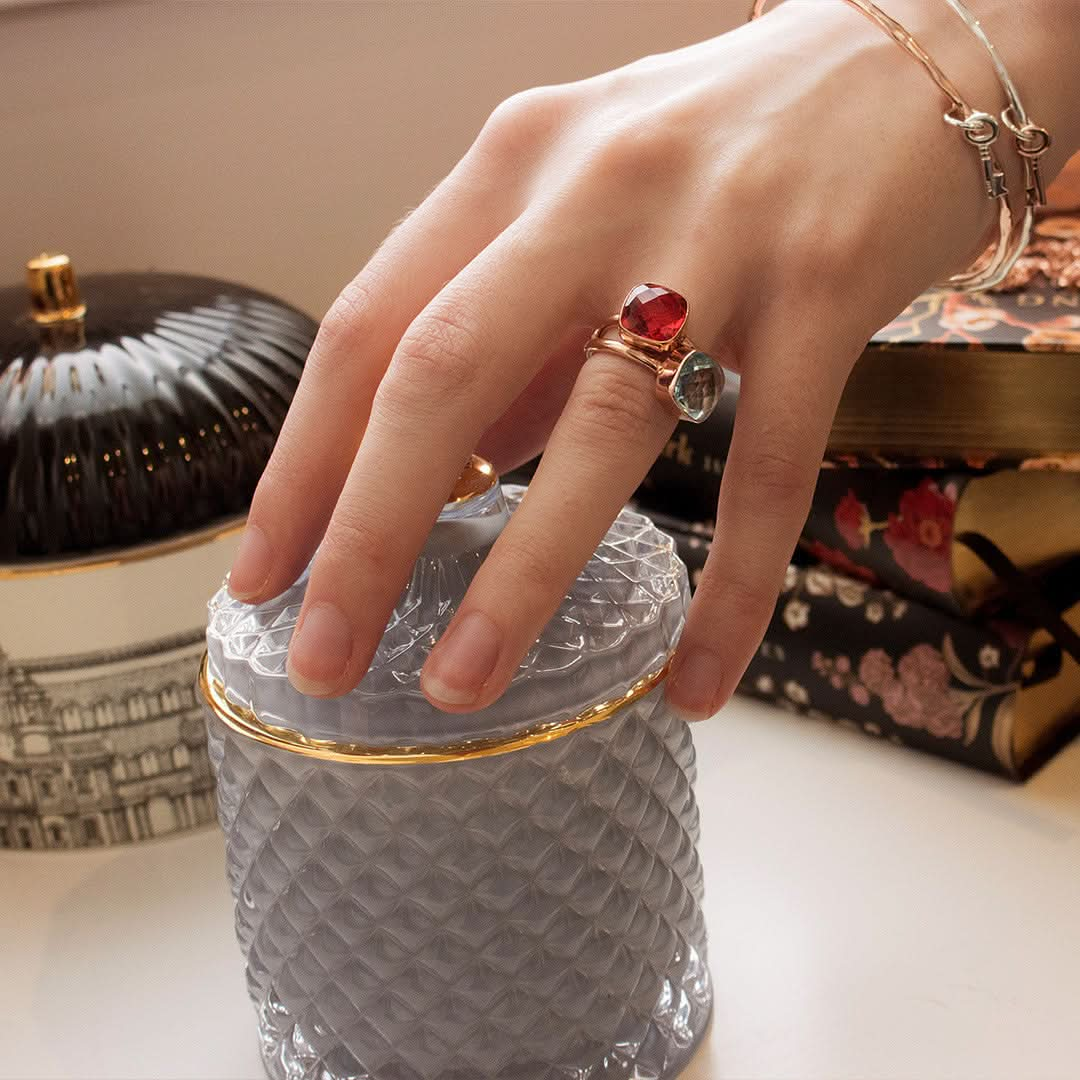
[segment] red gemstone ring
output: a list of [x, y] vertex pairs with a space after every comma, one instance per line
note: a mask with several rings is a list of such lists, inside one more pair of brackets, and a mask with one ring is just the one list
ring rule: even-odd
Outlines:
[[657, 396], [677, 411], [680, 418], [696, 423], [706, 420], [715, 407], [724, 384], [723, 370], [713, 358], [693, 345], [683, 332], [688, 312], [687, 300], [675, 291], [653, 283], [643, 283], [633, 287], [626, 296], [620, 312], [594, 331], [585, 347], [586, 359], [599, 351], [607, 351], [634, 361], [650, 369], [655, 374]]

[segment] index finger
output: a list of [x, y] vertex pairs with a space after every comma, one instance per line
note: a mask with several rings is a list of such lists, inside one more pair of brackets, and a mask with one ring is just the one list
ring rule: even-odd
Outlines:
[[300, 692], [323, 696], [341, 695], [357, 684], [366, 671], [411, 568], [462, 467], [484, 431], [525, 388], [569, 323], [598, 321], [598, 313], [582, 314], [589, 306], [576, 241], [570, 231], [544, 228], [538, 211], [528, 211], [501, 234], [426, 306], [404, 334], [374, 399], [368, 426], [312, 567], [304, 604], [289, 655], [289, 677]]
[[233, 596], [254, 603], [278, 594], [299, 577], [324, 532], [367, 423], [369, 406], [401, 334], [438, 289], [512, 218], [511, 210], [481, 180], [471, 159], [465, 158], [410, 215], [391, 232], [361, 272], [343, 291], [324, 317], [278, 440], [257, 487], [228, 584]]

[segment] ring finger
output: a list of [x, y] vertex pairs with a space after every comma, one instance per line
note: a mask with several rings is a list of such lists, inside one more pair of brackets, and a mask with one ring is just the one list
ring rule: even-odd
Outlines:
[[555, 427], [529, 489], [478, 572], [449, 627], [431, 653], [422, 675], [422, 688], [433, 704], [447, 711], [471, 711], [491, 703], [505, 690], [520, 662], [561, 603], [572, 582], [672, 434], [678, 419], [673, 409], [656, 399], [655, 376], [629, 359], [605, 351], [594, 354], [583, 366], [566, 408]]

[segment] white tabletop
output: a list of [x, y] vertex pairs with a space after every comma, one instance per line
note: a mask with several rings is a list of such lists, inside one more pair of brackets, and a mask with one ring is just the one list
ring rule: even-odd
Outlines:
[[[711, 964], [717, 991], [712, 1031], [683, 1080], [887, 1080], [1075, 1080], [1080, 1068], [1080, 740], [1026, 785], [1018, 786], [817, 722], [739, 700], [711, 722], [697, 727]], [[94, 853], [0, 854], [0, 1038], [0, 1076], [6, 1080], [261, 1080], [253, 1011], [247, 999], [223, 873], [223, 845], [213, 829], [181, 838]]]

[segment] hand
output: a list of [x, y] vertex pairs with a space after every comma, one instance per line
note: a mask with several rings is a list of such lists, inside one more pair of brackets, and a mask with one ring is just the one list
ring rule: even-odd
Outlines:
[[[547, 449], [528, 493], [486, 560], [422, 674], [422, 690], [441, 709], [469, 712], [499, 697], [574, 579], [671, 434], [676, 419], [656, 401], [649, 371], [605, 353], [584, 362], [582, 345], [636, 282], [659, 281], [689, 298], [688, 335], [743, 378], [737, 421], [720, 495], [715, 539], [668, 681], [668, 699], [688, 717], [709, 716], [728, 699], [760, 640], [805, 517], [840, 392], [867, 338], [929, 284], [971, 261], [991, 215], [973, 154], [958, 131], [942, 123], [943, 100], [920, 68], [863, 16], [835, 0], [794, 2], [732, 33], [576, 82], [532, 89], [501, 103], [457, 166], [392, 233], [328, 311], [289, 415], [258, 489], [230, 581], [233, 595], [254, 602], [276, 595], [296, 579], [320, 543], [289, 661], [290, 679], [304, 693], [332, 696], [346, 692], [362, 678], [424, 540], [469, 453], [476, 449], [503, 471]], [[972, 71], [981, 63], [976, 47], [953, 25], [915, 11], [940, 62], [962, 55]], [[973, 102], [998, 100], [990, 69], [967, 80]]]

